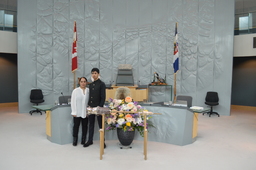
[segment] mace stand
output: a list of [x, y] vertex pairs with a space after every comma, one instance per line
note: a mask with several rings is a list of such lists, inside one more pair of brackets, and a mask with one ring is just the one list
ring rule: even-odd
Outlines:
[[[109, 114], [110, 113], [110, 109], [108, 108], [100, 107], [96, 107], [94, 108], [87, 108], [88, 114], [91, 114], [102, 115], [102, 129], [99, 130], [100, 134], [100, 160], [102, 160], [104, 152], [104, 141], [105, 123], [104, 122], [105, 118], [105, 114]], [[144, 160], [147, 160], [147, 142], [148, 138], [147, 121], [147, 115], [151, 115], [156, 114], [160, 115], [162, 113], [157, 113], [147, 112], [143, 111], [145, 112], [139, 112], [140, 115], [141, 114], [144, 118], [144, 150], [143, 152], [144, 156]], [[139, 113], [137, 112], [127, 111], [114, 111], [117, 113], [129, 113], [133, 114], [134, 113]]]

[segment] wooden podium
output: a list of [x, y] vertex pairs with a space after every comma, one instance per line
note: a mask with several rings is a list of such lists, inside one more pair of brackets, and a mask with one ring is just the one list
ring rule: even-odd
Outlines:
[[134, 85], [136, 86], [111, 86], [111, 89], [106, 89], [106, 101], [110, 100], [108, 99], [110, 98], [114, 99], [117, 88], [122, 87], [126, 87], [130, 89], [130, 95], [133, 99], [135, 101], [146, 101], [144, 100], [148, 101], [148, 88], [138, 88], [138, 86]]

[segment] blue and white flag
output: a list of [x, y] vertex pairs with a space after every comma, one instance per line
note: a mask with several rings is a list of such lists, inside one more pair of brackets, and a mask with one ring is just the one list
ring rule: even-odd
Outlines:
[[179, 69], [179, 57], [178, 42], [178, 37], [177, 26], [177, 22], [176, 24], [175, 29], [175, 33], [174, 48], [174, 52], [173, 63], [174, 73], [176, 73]]

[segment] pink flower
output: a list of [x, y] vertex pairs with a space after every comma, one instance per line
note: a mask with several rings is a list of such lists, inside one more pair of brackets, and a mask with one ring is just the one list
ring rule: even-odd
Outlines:
[[131, 114], [127, 114], [126, 116], [125, 114], [125, 119], [132, 118], [132, 115]]
[[128, 103], [132, 102], [132, 98], [129, 96], [128, 95], [125, 99], [125, 102]]
[[137, 110], [137, 108], [136, 107], [132, 107], [134, 108], [130, 111], [136, 112]]

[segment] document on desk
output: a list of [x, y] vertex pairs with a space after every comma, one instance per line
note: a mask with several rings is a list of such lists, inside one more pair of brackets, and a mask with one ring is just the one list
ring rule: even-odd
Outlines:
[[193, 106], [189, 108], [192, 110], [199, 111], [201, 111], [205, 108], [198, 106]]
[[173, 106], [186, 107], [187, 107], [187, 101], [179, 100], [176, 101], [176, 102], [171, 105]]

